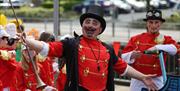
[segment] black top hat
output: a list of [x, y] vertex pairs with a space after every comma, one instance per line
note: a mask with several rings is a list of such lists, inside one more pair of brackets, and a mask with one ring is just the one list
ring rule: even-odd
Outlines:
[[103, 32], [104, 32], [104, 31], [106, 27], [106, 23], [104, 17], [103, 19], [104, 12], [103, 8], [99, 6], [95, 5], [91, 5], [86, 13], [81, 15], [80, 17], [80, 21], [81, 27], [83, 22], [86, 18], [94, 18], [100, 21], [102, 28], [102, 30], [100, 34]]
[[154, 9], [152, 10], [148, 10], [146, 14], [146, 18], [142, 20], [145, 20], [143, 21], [152, 20], [159, 20], [163, 22], [165, 22], [165, 19], [162, 18], [162, 12], [160, 10]]

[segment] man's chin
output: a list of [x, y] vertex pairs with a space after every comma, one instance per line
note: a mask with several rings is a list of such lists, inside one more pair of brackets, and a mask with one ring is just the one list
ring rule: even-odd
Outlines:
[[156, 34], [160, 32], [157, 31], [150, 31], [151, 34]]
[[89, 39], [93, 39], [96, 38], [92, 35], [86, 35], [85, 37]]

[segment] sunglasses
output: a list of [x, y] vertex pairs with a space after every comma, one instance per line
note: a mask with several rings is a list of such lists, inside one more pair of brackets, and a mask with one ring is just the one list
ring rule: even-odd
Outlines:
[[8, 40], [9, 38], [5, 36], [4, 36], [0, 39], [4, 40]]
[[157, 17], [161, 17], [161, 12], [157, 10], [155, 11], [148, 11], [146, 15], [146, 17], [153, 17], [153, 16]]
[[11, 39], [8, 39], [8, 43], [6, 43], [10, 46], [11, 46], [20, 39], [9, 38]]

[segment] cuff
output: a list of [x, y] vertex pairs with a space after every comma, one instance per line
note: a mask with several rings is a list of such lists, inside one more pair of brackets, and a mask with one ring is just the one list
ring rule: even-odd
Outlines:
[[51, 86], [47, 86], [41, 91], [57, 91], [57, 89]]
[[32, 91], [30, 89], [26, 89], [25, 91]]
[[122, 74], [119, 75], [122, 76], [126, 75], [127, 72], [129, 68], [129, 66], [128, 64], [125, 70]]
[[59, 72], [58, 63], [54, 62], [53, 62], [52, 66], [53, 68], [53, 72]]
[[165, 45], [158, 45], [154, 46], [159, 50], [162, 50], [170, 54], [171, 55], [175, 55], [177, 52], [177, 47], [176, 49], [175, 45], [171, 44], [167, 44]]
[[121, 57], [126, 63], [130, 64], [134, 63], [135, 59], [131, 59], [132, 50], [131, 52], [123, 53], [121, 56]]
[[47, 56], [49, 51], [49, 45], [47, 43], [43, 42], [41, 43], [43, 43], [43, 47], [41, 51], [40, 50], [40, 55], [45, 56]]

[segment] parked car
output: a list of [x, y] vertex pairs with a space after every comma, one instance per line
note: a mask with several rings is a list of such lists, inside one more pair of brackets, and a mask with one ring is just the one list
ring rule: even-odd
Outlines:
[[131, 5], [130, 5], [124, 1], [122, 0], [110, 0], [112, 4], [116, 7], [117, 7], [118, 11], [118, 13], [130, 13], [132, 8]]
[[179, 12], [180, 8], [180, 0], [178, 3], [177, 1], [173, 7], [172, 6], [173, 10], [178, 10]]
[[130, 0], [126, 0], [124, 1], [131, 5], [133, 10], [136, 12], [141, 12], [146, 10], [146, 3], [143, 1]]
[[[22, 1], [24, 0], [11, 0], [12, 4], [14, 8], [20, 8], [20, 7], [25, 5], [26, 4]], [[0, 5], [0, 7], [8, 8], [12, 6], [10, 4], [9, 1], [5, 1], [1, 0]]]
[[168, 8], [169, 7], [169, 3], [165, 0], [151, 0], [150, 3], [150, 5], [154, 7], [159, 9]]
[[169, 7], [172, 8], [176, 6], [176, 4], [179, 4], [180, 2], [179, 0], [167, 0], [168, 4], [169, 2]]
[[78, 13], [83, 13], [87, 11], [90, 5], [94, 5], [97, 4], [103, 7], [104, 9], [104, 11], [106, 15], [110, 15], [110, 11], [111, 7], [110, 1], [109, 3], [107, 0], [84, 0], [82, 3], [74, 5], [72, 8], [72, 9]]

